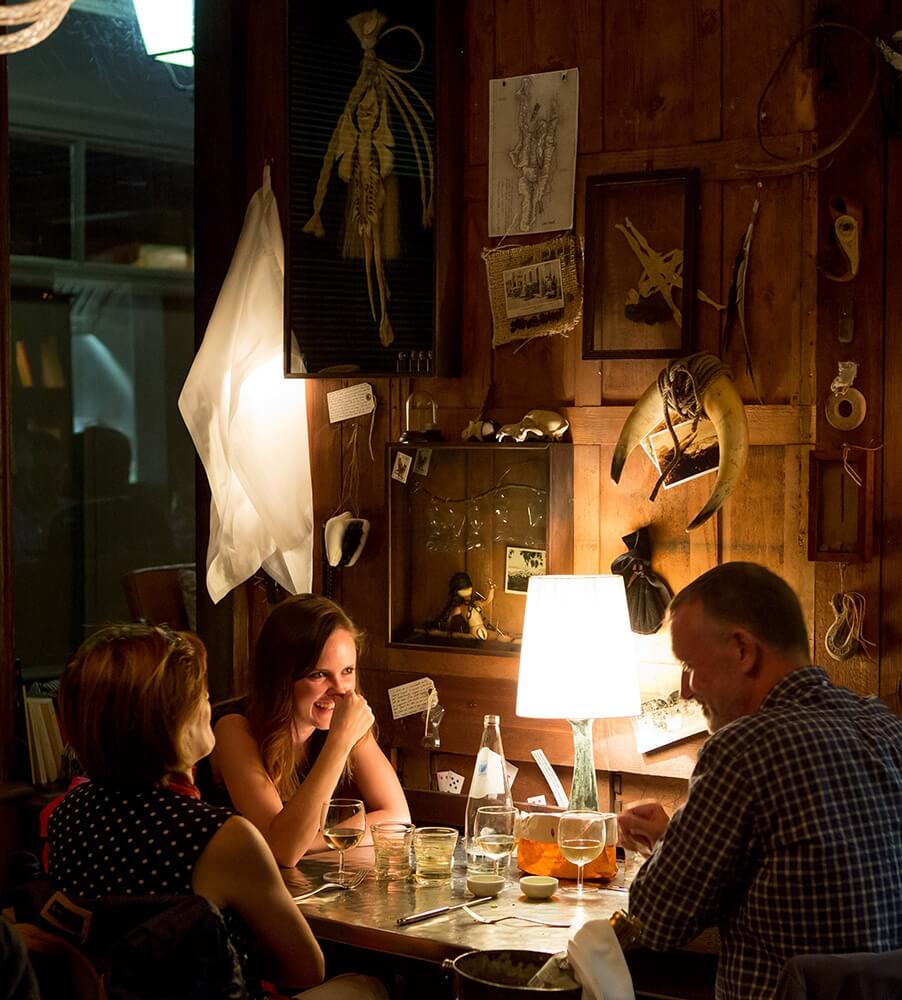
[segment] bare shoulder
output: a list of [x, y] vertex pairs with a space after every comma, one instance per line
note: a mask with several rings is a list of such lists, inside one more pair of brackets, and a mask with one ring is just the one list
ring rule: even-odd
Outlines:
[[221, 860], [231, 859], [237, 861], [260, 852], [265, 854], [269, 851], [265, 841], [255, 826], [242, 816], [234, 815], [229, 817], [212, 838], [201, 856], [201, 860], [208, 854]]
[[236, 815], [230, 817], [212, 837], [198, 859], [193, 872], [193, 887], [195, 892], [206, 897], [221, 906], [233, 904], [241, 883], [246, 880], [263, 878], [276, 871], [275, 863], [263, 837], [253, 825], [243, 817]]
[[236, 713], [231, 713], [221, 717], [217, 722], [214, 728], [214, 732], [218, 739], [220, 736], [235, 737], [245, 736], [253, 740], [253, 736], [248, 721], [244, 715]]

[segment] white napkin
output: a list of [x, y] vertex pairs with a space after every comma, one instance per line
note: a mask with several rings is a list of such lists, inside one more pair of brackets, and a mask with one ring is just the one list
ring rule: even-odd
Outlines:
[[207, 564], [207, 588], [215, 603], [261, 567], [292, 594], [310, 590], [312, 577], [313, 513], [304, 380], [283, 378], [283, 306], [284, 268], [282, 235], [267, 164], [262, 186], [251, 199], [239, 241], [203, 340], [179, 398], [179, 408], [205, 468], [211, 486], [211, 522]]
[[583, 988], [582, 1000], [636, 1000], [630, 973], [621, 948], [613, 929], [607, 920], [598, 919], [587, 922], [576, 932], [568, 943], [567, 953], [570, 964], [577, 980]]

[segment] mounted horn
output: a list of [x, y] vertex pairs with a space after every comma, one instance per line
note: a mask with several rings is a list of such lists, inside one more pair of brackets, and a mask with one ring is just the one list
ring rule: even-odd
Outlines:
[[621, 430], [612, 460], [611, 475], [614, 482], [619, 482], [626, 459], [638, 443], [669, 416], [668, 407], [682, 419], [697, 419], [703, 412], [713, 424], [719, 444], [719, 462], [716, 482], [707, 502], [685, 530], [693, 530], [707, 521], [722, 505], [740, 478], [748, 456], [748, 429], [743, 404], [732, 383], [732, 376], [728, 368], [711, 354], [697, 354], [683, 360], [675, 361], [662, 370], [656, 382], [649, 386], [635, 405]]

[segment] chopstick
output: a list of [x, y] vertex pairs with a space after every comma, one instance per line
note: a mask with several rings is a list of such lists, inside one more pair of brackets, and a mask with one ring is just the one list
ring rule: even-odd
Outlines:
[[496, 898], [495, 896], [485, 896], [452, 905], [448, 905], [398, 918], [396, 922], [398, 926], [405, 926], [423, 921], [461, 908], [465, 906], [473, 906], [490, 901]]

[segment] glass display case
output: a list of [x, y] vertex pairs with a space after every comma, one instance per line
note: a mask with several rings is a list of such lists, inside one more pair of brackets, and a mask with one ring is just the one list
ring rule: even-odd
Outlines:
[[531, 575], [572, 573], [572, 445], [559, 443], [421, 443], [387, 445], [388, 575], [388, 645], [503, 655], [519, 653], [528, 582]]

